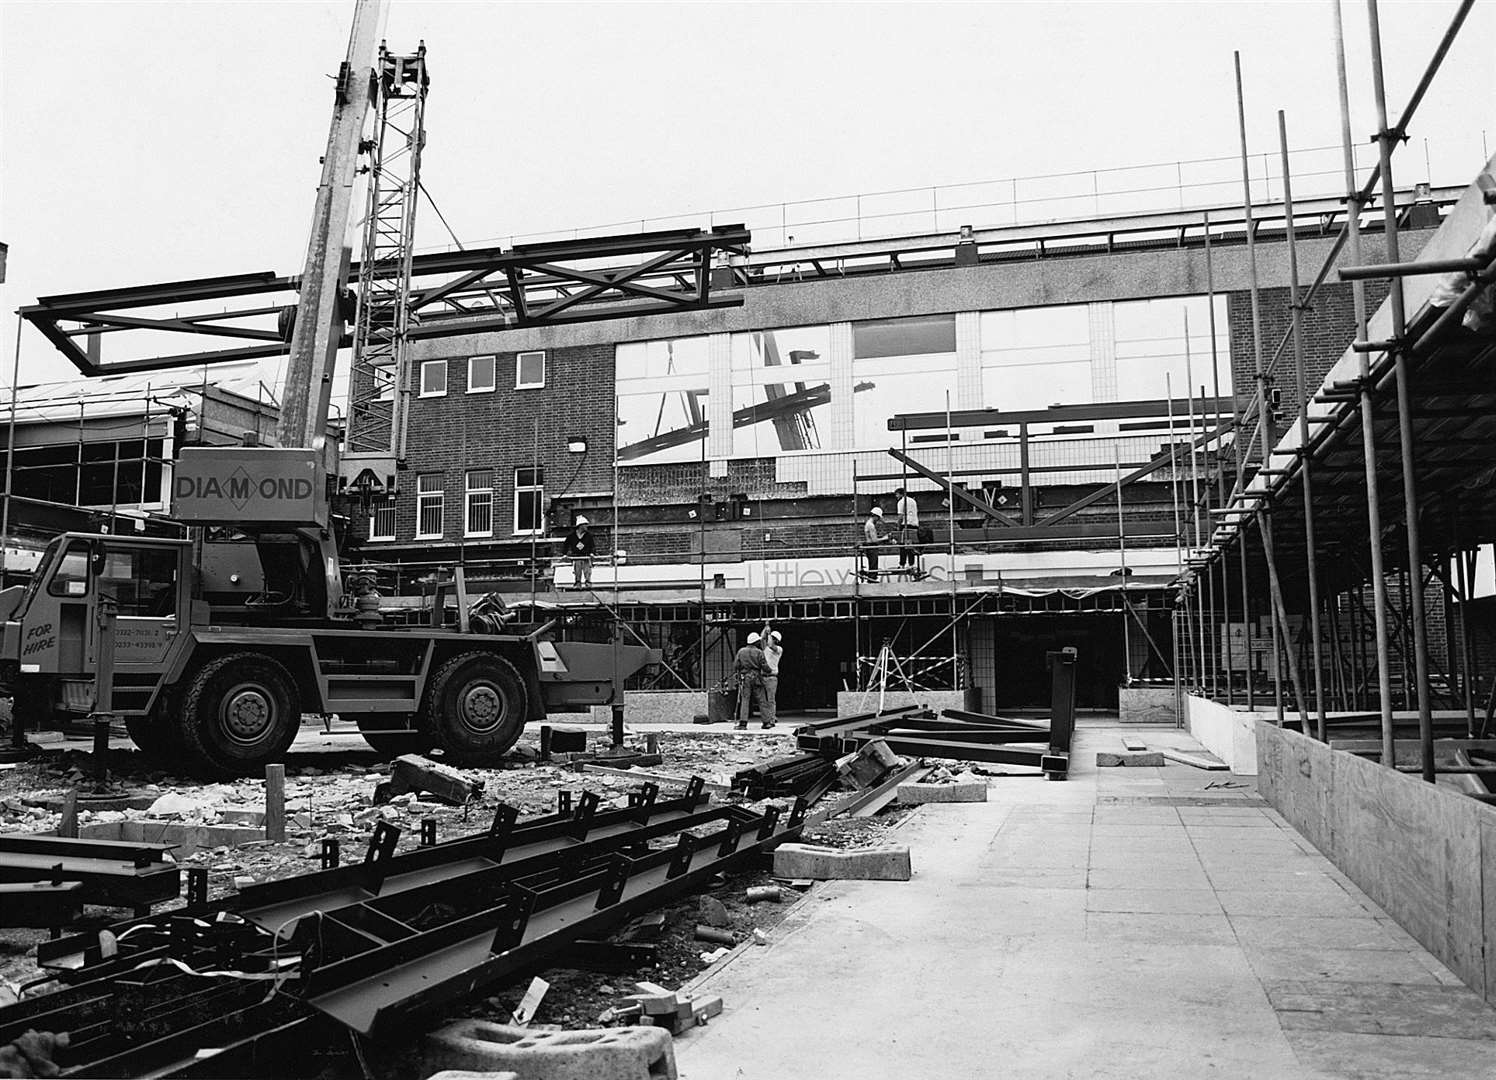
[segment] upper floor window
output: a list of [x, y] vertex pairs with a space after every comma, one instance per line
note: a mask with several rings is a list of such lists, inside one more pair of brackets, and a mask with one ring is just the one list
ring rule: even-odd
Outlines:
[[423, 361], [420, 370], [420, 397], [444, 396], [447, 392], [447, 361], [443, 360]]
[[516, 389], [544, 388], [546, 382], [546, 354], [544, 350], [519, 352], [516, 361]]
[[496, 358], [492, 356], [478, 356], [468, 359], [467, 393], [481, 393], [494, 391], [496, 386]]

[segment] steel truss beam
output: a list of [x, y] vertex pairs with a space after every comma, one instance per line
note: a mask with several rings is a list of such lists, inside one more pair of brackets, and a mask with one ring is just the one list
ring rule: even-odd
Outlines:
[[[715, 257], [745, 254], [752, 235], [746, 228], [734, 225], [705, 230], [674, 230], [572, 241], [416, 255], [410, 259], [409, 339], [741, 305], [741, 296], [714, 293], [711, 269]], [[285, 355], [299, 277], [263, 272], [42, 297], [19, 312], [86, 376], [166, 369]], [[134, 343], [131, 358], [102, 362], [98, 349], [103, 336], [128, 333]], [[211, 313], [161, 315], [159, 309], [210, 302], [235, 308]], [[178, 334], [205, 338], [203, 349], [182, 352]], [[363, 263], [354, 263], [348, 272], [353, 281], [364, 275]], [[353, 335], [344, 334], [339, 346], [349, 346]], [[223, 339], [249, 343], [225, 344]]]

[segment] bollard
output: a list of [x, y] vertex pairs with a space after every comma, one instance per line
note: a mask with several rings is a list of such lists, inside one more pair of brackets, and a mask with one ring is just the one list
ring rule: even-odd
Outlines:
[[266, 840], [273, 842], [283, 842], [286, 838], [286, 826], [284, 793], [285, 767], [281, 764], [270, 764], [265, 767], [265, 799], [264, 824]]
[[77, 791], [75, 787], [67, 791], [63, 800], [57, 834], [60, 837], [78, 838], [77, 798]]
[[421, 820], [420, 827], [420, 847], [434, 847], [437, 842], [437, 819], [430, 817], [426, 817]]
[[323, 837], [321, 843], [321, 856], [320, 863], [321, 869], [326, 870], [339, 868], [340, 859], [339, 840], [335, 837]]
[[617, 749], [622, 747], [624, 742], [624, 706], [620, 701], [612, 705], [611, 716], [611, 739], [613, 748]]
[[540, 741], [538, 759], [541, 762], [549, 762], [551, 758], [552, 729], [550, 725], [542, 725], [540, 728]]
[[646, 753], [652, 755], [659, 753], [659, 734], [655, 732], [646, 733]]
[[111, 723], [109, 717], [95, 717], [93, 724], [93, 736], [92, 757], [93, 773], [96, 784], [101, 788], [108, 780], [108, 751]]

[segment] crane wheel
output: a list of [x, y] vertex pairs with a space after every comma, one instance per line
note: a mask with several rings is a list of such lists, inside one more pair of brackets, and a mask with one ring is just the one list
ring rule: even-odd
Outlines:
[[257, 775], [265, 764], [280, 759], [293, 742], [300, 724], [300, 701], [295, 681], [280, 662], [262, 653], [244, 652], [220, 657], [204, 665], [190, 680], [179, 717], [182, 747], [193, 770], [210, 777]]
[[392, 759], [406, 753], [424, 754], [436, 744], [429, 730], [413, 726], [407, 731], [395, 731], [401, 722], [399, 714], [385, 714], [344, 716], [355, 721], [365, 742], [383, 759]]
[[524, 681], [512, 664], [492, 652], [478, 651], [462, 654], [446, 662], [434, 676], [429, 693], [427, 714], [433, 735], [449, 761], [475, 765], [494, 763], [517, 742], [528, 717], [528, 700]]

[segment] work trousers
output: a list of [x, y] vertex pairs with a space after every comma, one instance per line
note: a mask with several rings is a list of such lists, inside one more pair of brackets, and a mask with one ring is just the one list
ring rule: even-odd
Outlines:
[[756, 701], [761, 717], [766, 717], [765, 694], [764, 684], [758, 676], [740, 679], [738, 691], [738, 724], [746, 724], [750, 714], [752, 702]]
[[762, 681], [763, 693], [763, 698], [760, 710], [761, 720], [767, 724], [775, 723], [777, 719], [777, 686], [779, 679], [777, 675], [764, 676]]

